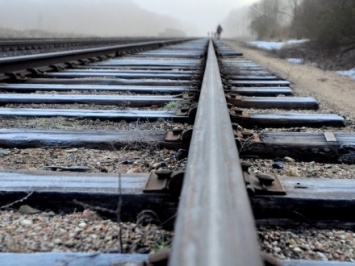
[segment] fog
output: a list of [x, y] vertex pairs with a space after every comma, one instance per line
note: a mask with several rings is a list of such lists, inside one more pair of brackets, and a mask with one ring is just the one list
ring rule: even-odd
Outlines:
[[240, 38], [249, 39], [253, 38], [253, 37], [249, 29], [249, 26], [251, 22], [250, 16], [249, 15], [250, 7], [249, 5], [241, 8], [235, 9], [232, 10], [224, 20], [222, 20], [221, 24], [223, 25], [224, 29], [223, 36], [229, 38], [236, 37]]
[[88, 36], [156, 36], [169, 33], [182, 36], [186, 34], [192, 36], [206, 36], [208, 32], [214, 31], [218, 24], [223, 22], [228, 24], [226, 20], [233, 10], [239, 8], [243, 5], [254, 2], [256, 0], [213, 0], [176, 0], [172, 1], [160, 0], [10, 0], [0, 0], [0, 28], [9, 28], [17, 30], [25, 30], [36, 29], [47, 31], [63, 33], [82, 34]]
[[231, 20], [235, 21], [239, 21], [237, 17], [231, 17], [236, 10], [241, 10], [246, 11], [245, 6], [249, 6], [258, 0], [179, 0], [170, 1], [164, 0], [135, 0], [139, 5], [149, 10], [153, 10], [162, 14], [173, 16], [184, 22], [189, 24], [193, 29], [187, 33], [191, 34], [196, 33], [201, 36], [205, 36], [208, 32], [215, 31], [218, 24], [221, 24], [224, 29], [226, 25], [228, 37], [234, 35], [239, 31], [232, 32], [230, 28], [227, 24], [230, 24]]

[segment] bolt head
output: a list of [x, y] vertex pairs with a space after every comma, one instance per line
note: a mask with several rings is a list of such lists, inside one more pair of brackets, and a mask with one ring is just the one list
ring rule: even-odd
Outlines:
[[260, 184], [263, 185], [267, 186], [271, 186], [275, 179], [272, 175], [268, 174], [257, 173], [255, 176], [257, 177], [255, 178], [258, 178]]

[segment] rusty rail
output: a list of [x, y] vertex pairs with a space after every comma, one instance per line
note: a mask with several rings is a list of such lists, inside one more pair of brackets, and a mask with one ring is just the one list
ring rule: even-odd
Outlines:
[[216, 57], [212, 42], [210, 42], [209, 46], [207, 63], [194, 128], [189, 154], [189, 160], [186, 169], [183, 188], [180, 200], [174, 240], [169, 265], [250, 265], [257, 266], [262, 264], [250, 203], [245, 187], [243, 177], [228, 111]]

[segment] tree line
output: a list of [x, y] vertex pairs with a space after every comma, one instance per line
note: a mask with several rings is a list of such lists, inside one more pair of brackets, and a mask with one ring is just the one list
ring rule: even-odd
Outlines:
[[253, 33], [260, 39], [290, 38], [306, 38], [325, 48], [330, 48], [342, 46], [355, 46], [355, 0], [259, 0], [250, 7], [249, 14], [251, 19], [250, 28]]

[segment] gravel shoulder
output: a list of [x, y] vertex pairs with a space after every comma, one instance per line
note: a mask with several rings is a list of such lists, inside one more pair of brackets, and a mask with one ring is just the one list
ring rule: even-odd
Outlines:
[[235, 49], [243, 53], [245, 57], [267, 68], [282, 78], [289, 80], [291, 83], [296, 95], [302, 95], [313, 96], [318, 100], [332, 108], [335, 112], [349, 117], [354, 118], [355, 107], [353, 102], [355, 98], [355, 81], [347, 77], [341, 76], [331, 71], [326, 71], [307, 65], [298, 65], [290, 63], [283, 59], [276, 58], [267, 52], [259, 50], [243, 47], [234, 41], [226, 41], [226, 43]]

